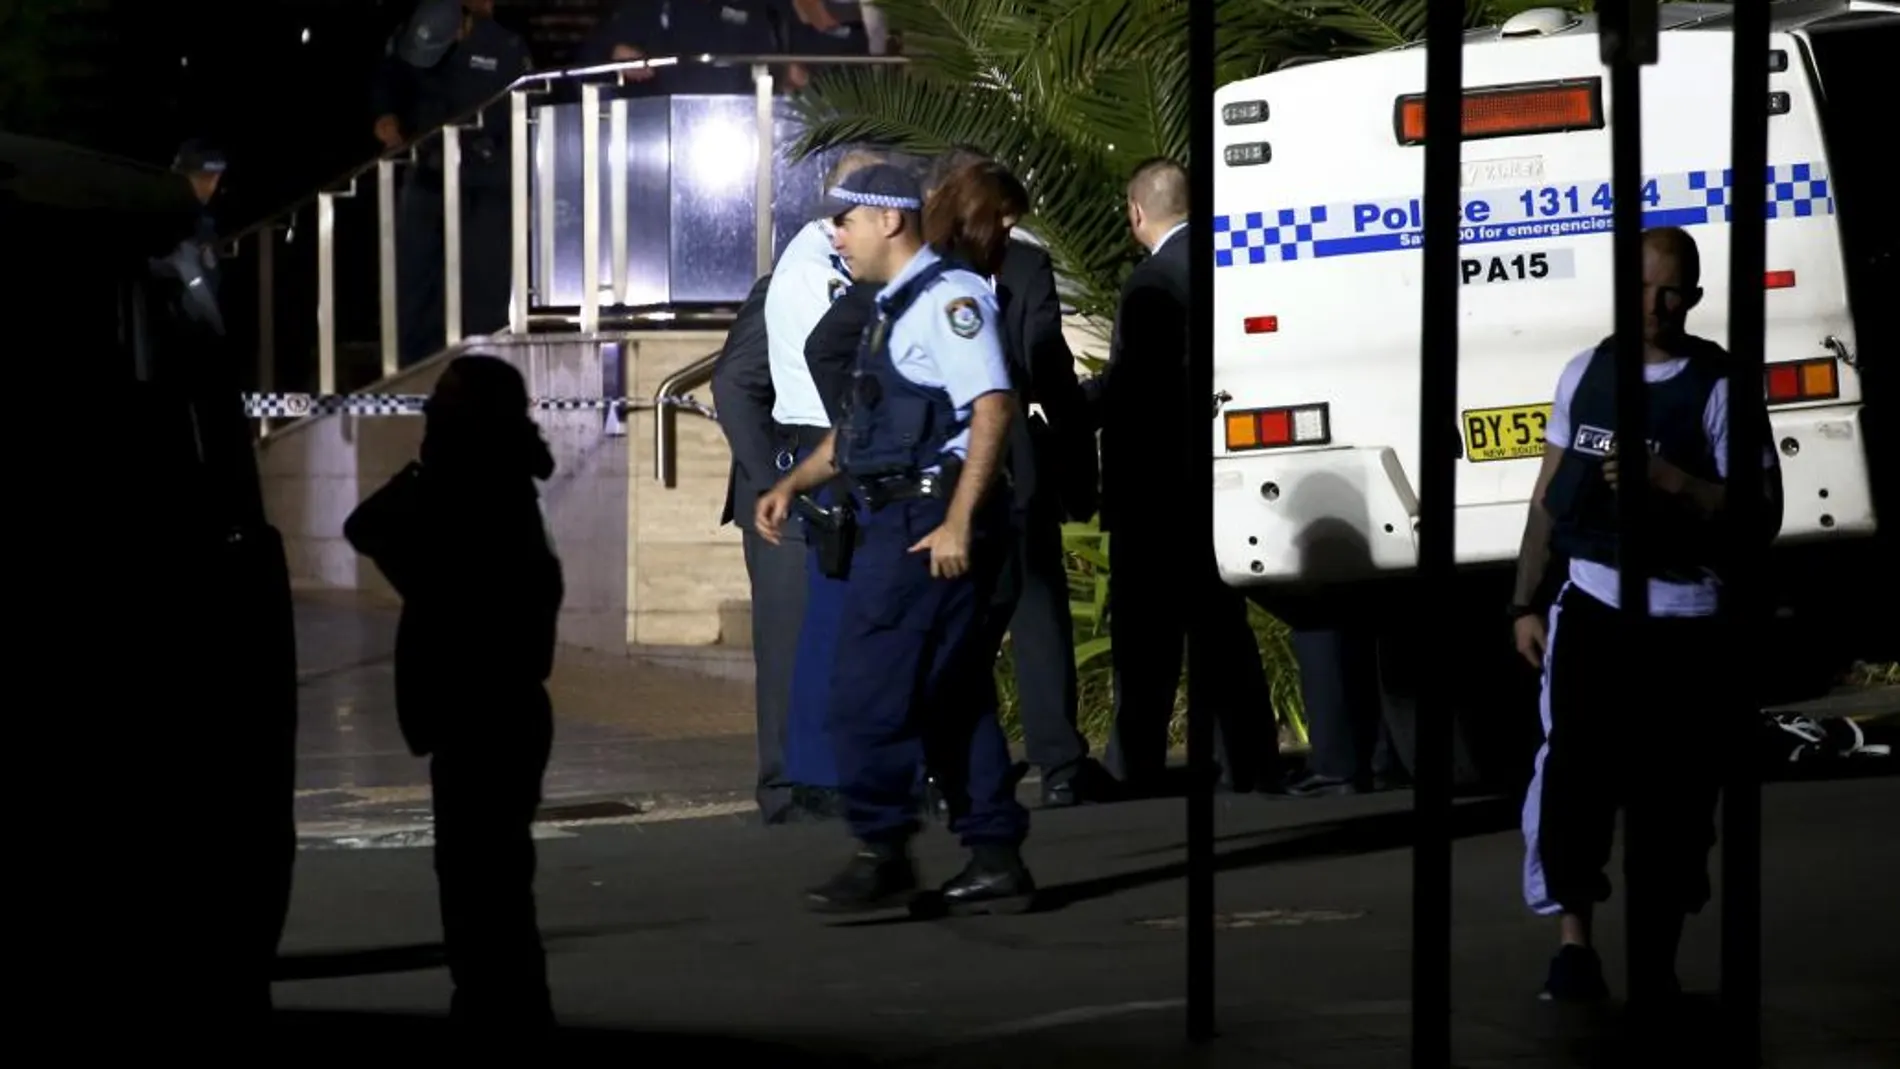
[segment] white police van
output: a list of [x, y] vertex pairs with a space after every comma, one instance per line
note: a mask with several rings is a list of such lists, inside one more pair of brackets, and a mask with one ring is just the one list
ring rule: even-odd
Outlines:
[[[1223, 87], [1216, 93], [1214, 505], [1221, 575], [1272, 609], [1330, 617], [1384, 612], [1392, 585], [1416, 569], [1424, 47], [1418, 45], [1363, 56], [1292, 66]], [[1458, 437], [1456, 549], [1468, 597], [1483, 617], [1501, 622], [1543, 443], [1541, 433], [1561, 367], [1613, 331], [1610, 96], [1593, 17], [1540, 8], [1466, 38], [1458, 411], [1443, 430]], [[1823, 548], [1871, 547], [1876, 524], [1862, 384], [1870, 364], [1889, 375], [1895, 359], [1894, 219], [1900, 186], [1881, 155], [1892, 138], [1900, 4], [1835, 1], [1774, 4], [1770, 86], [1765, 387], [1787, 486], [1782, 546]], [[1700, 246], [1706, 295], [1689, 328], [1720, 343], [1726, 339], [1731, 45], [1727, 5], [1664, 5], [1659, 63], [1643, 70], [1644, 225], [1684, 225]]]

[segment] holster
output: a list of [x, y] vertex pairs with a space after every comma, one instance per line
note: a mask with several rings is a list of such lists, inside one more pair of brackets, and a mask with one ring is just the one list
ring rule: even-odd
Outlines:
[[806, 522], [808, 540], [815, 550], [820, 573], [830, 580], [848, 579], [853, 553], [861, 537], [854, 509], [845, 505], [821, 506], [808, 495], [801, 494], [794, 497], [794, 508]]

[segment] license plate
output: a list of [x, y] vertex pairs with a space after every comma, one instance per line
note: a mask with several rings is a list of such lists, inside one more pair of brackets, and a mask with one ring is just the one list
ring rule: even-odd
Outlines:
[[1548, 403], [1474, 410], [1463, 412], [1466, 459], [1474, 463], [1542, 457], [1544, 446], [1544, 431], [1552, 405]]

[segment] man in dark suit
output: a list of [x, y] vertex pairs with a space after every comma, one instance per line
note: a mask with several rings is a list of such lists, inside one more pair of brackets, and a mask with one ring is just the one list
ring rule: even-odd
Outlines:
[[759, 761], [756, 799], [765, 822], [778, 823], [793, 810], [794, 786], [786, 777], [784, 751], [799, 623], [804, 613], [807, 588], [801, 546], [773, 547], [752, 530], [754, 504], [780, 477], [776, 464], [782, 441], [772, 415], [776, 396], [771, 374], [764, 306], [771, 275], [760, 277], [738, 313], [714, 368], [711, 387], [721, 429], [729, 444], [732, 459], [727, 496], [720, 522], [741, 528], [745, 560], [752, 589], [752, 636], [756, 674], [755, 696]]
[[[1043, 806], [1068, 806], [1103, 798], [1112, 784], [1089, 755], [1088, 742], [1076, 728], [1078, 703], [1073, 627], [1061, 531], [1065, 520], [1086, 521], [1095, 515], [1098, 472], [1093, 430], [1072, 354], [1063, 335], [1052, 261], [1047, 252], [1006, 219], [1012, 237], [992, 286], [998, 299], [1005, 355], [1027, 418], [1012, 424], [1007, 464], [1015, 501], [1016, 549], [998, 586], [989, 618], [998, 647], [1005, 627], [1010, 635], [1026, 756], [1040, 771]], [[956, 170], [989, 159], [975, 148], [960, 145], [936, 160], [925, 180], [926, 196]]]
[[[1101, 527], [1110, 534], [1109, 608], [1113, 640], [1116, 716], [1107, 763], [1126, 788], [1137, 794], [1159, 792], [1166, 771], [1167, 733], [1188, 642], [1207, 654], [1202, 663], [1218, 666], [1217, 713], [1226, 785], [1237, 791], [1274, 790], [1281, 775], [1270, 694], [1244, 597], [1218, 579], [1212, 547], [1182, 540], [1177, 519], [1185, 510], [1210, 508], [1207, 470], [1197, 463], [1190, 435], [1207, 433], [1208, 399], [1189, 396], [1188, 356], [1189, 306], [1188, 175], [1178, 163], [1160, 158], [1137, 166], [1128, 184], [1127, 207], [1131, 231], [1151, 254], [1132, 271], [1122, 290], [1107, 369], [1093, 384], [1101, 430]], [[1210, 593], [1215, 611], [1197, 617], [1197, 586]]]

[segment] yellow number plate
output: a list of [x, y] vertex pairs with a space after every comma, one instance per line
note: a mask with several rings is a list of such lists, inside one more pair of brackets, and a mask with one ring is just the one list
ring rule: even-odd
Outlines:
[[1539, 457], [1543, 454], [1545, 428], [1552, 405], [1542, 404], [1465, 411], [1463, 415], [1466, 459], [1474, 463]]

